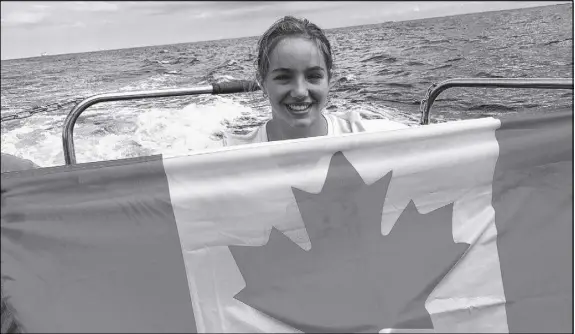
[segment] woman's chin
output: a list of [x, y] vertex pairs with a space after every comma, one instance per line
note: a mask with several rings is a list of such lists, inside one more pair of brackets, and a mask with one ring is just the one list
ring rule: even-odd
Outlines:
[[309, 115], [308, 117], [302, 118], [294, 118], [290, 119], [288, 123], [291, 127], [299, 129], [303, 129], [312, 127], [316, 123], [321, 120], [321, 115]]
[[308, 127], [310, 126], [321, 117], [321, 114], [315, 110], [311, 110], [305, 113], [295, 114], [290, 113], [288, 114], [289, 118], [289, 123], [294, 127]]
[[321, 119], [321, 112], [314, 108], [306, 112], [300, 113], [292, 113], [287, 108], [276, 114], [277, 118], [282, 120], [281, 124], [282, 123], [291, 127], [295, 129], [301, 130], [312, 126], [316, 122]]
[[290, 125], [295, 128], [306, 128], [312, 125], [312, 120], [309, 118], [305, 118], [307, 119], [292, 119], [290, 123], [291, 123]]

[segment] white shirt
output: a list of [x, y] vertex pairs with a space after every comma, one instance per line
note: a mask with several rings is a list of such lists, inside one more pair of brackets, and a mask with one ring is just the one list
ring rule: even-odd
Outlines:
[[[352, 133], [370, 131], [392, 130], [396, 129], [407, 128], [408, 126], [404, 124], [387, 120], [376, 120], [362, 121], [360, 114], [356, 111], [340, 114], [324, 114], [328, 127], [327, 136], [335, 136], [347, 133]], [[250, 144], [269, 141], [266, 130], [267, 122], [250, 133], [243, 135], [238, 135], [224, 132], [223, 141], [223, 146], [230, 146]]]

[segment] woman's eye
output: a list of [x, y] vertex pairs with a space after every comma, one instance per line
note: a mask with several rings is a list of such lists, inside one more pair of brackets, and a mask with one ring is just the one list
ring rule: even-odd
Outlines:
[[[322, 79], [324, 75], [320, 74], [311, 74], [307, 76], [308, 81], [309, 80], [313, 80], [316, 81]], [[274, 80], [283, 81], [291, 80], [291, 77], [288, 75], [279, 75], [275, 77], [274, 76]]]

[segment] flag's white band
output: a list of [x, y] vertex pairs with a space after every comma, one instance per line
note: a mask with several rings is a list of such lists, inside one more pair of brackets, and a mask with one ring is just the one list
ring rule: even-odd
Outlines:
[[[384, 204], [382, 216], [382, 235], [388, 234], [409, 200], [413, 200], [421, 214], [426, 213], [453, 202], [453, 241], [473, 244], [468, 252], [428, 298], [426, 304], [436, 331], [470, 330], [488, 332], [508, 332], [504, 304], [481, 308], [484, 295], [504, 302], [504, 296], [496, 244], [496, 232], [491, 204], [491, 182], [499, 151], [494, 131], [501, 125], [497, 119], [488, 118], [432, 125], [387, 132], [358, 133], [328, 138], [313, 138], [230, 147], [210, 152], [201, 152], [185, 157], [165, 159], [164, 164], [170, 187], [170, 194], [182, 247], [199, 332], [242, 332], [246, 331], [293, 332], [293, 329], [232, 298], [246, 285], [226, 245], [264, 245], [273, 225], [305, 249], [309, 249], [309, 240], [292, 193], [291, 187], [315, 193], [322, 189], [331, 156], [341, 150], [368, 185], [392, 171], [393, 175]], [[477, 312], [440, 312], [448, 307], [465, 310], [476, 307]], [[469, 301], [463, 304], [453, 303], [449, 306], [435, 300]]]

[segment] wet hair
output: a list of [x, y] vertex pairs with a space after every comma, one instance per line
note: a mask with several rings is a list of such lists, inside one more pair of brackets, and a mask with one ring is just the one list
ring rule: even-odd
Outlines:
[[269, 69], [269, 56], [277, 44], [283, 39], [287, 37], [304, 37], [313, 40], [323, 55], [326, 65], [329, 79], [332, 75], [333, 60], [330, 42], [325, 35], [322, 29], [305, 19], [299, 19], [292, 16], [285, 16], [274, 23], [268, 29], [260, 38], [257, 47], [258, 49], [256, 78], [261, 87]]

